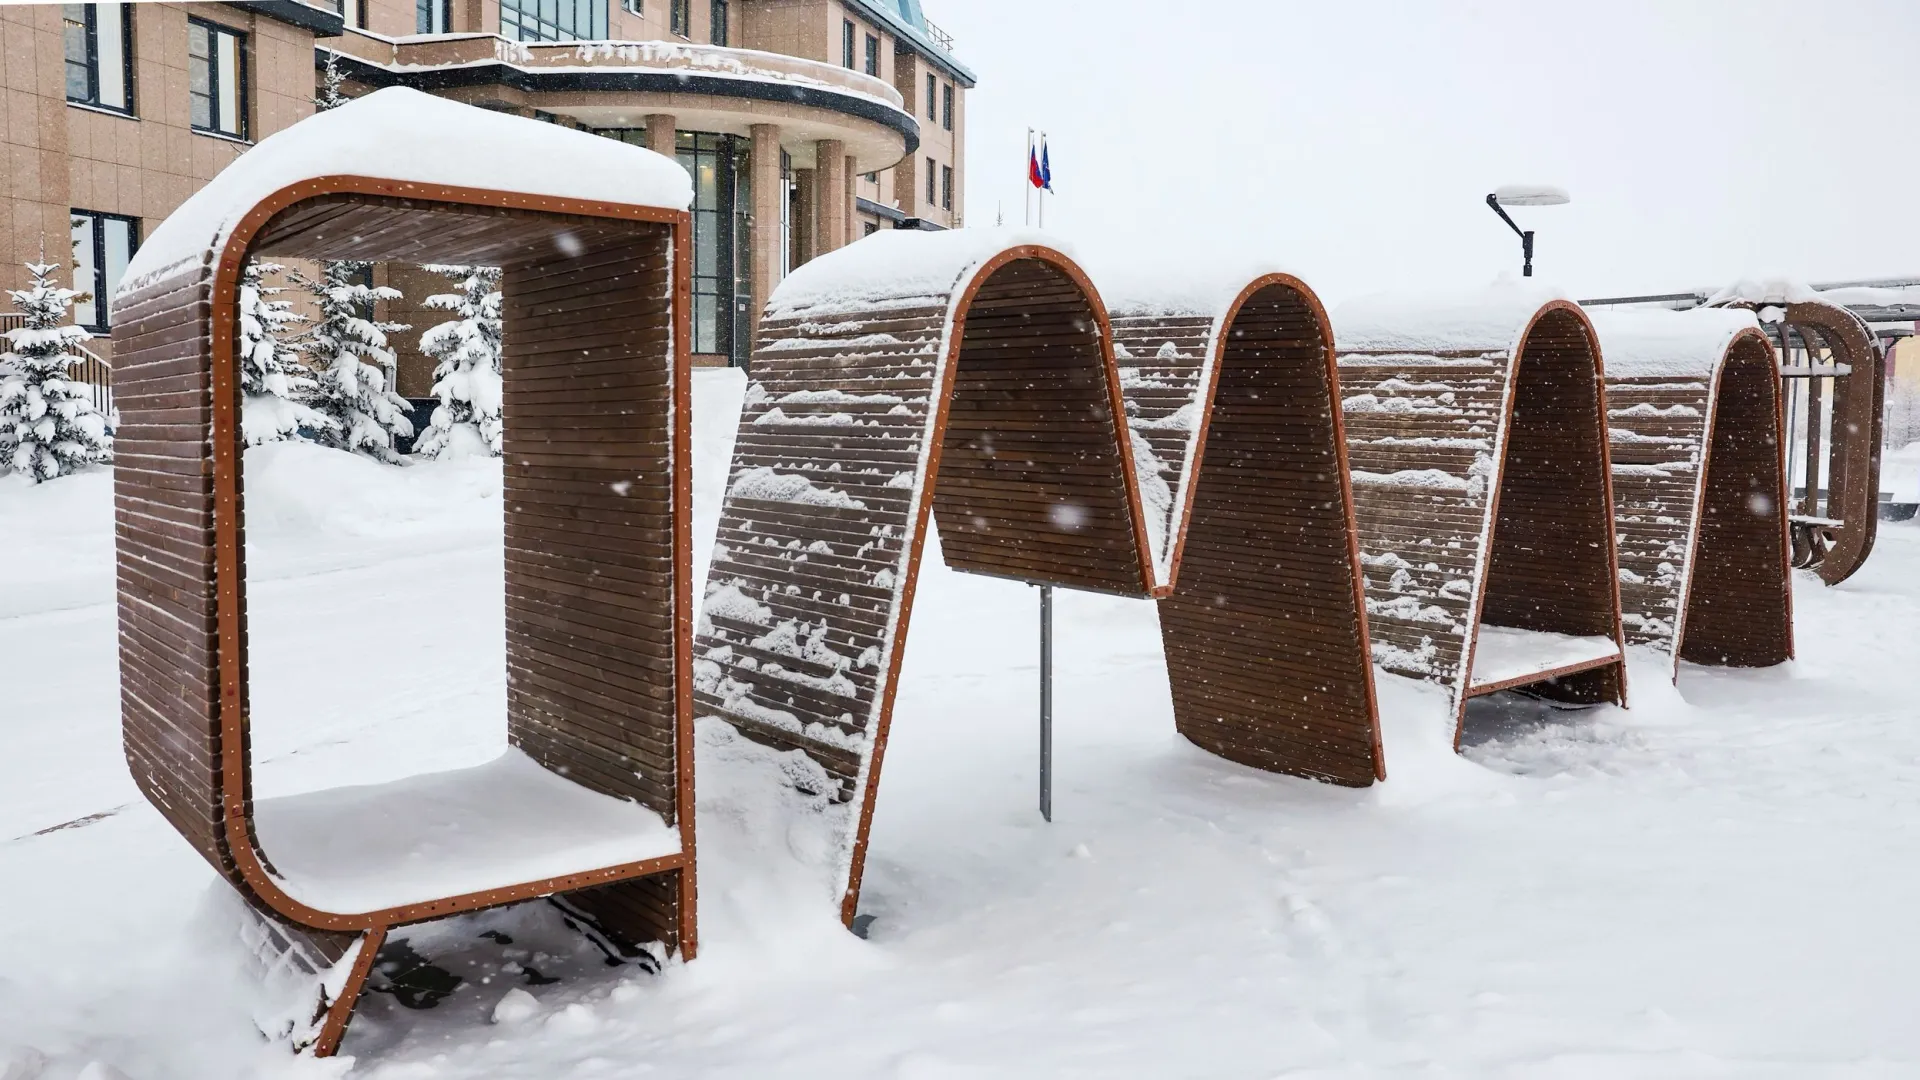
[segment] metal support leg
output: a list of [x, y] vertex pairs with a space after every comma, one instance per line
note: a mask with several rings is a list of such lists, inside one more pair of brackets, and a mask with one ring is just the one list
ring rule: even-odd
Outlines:
[[1042, 584], [1040, 588], [1040, 656], [1039, 667], [1040, 705], [1039, 805], [1043, 818], [1050, 823], [1052, 814], [1052, 587]]

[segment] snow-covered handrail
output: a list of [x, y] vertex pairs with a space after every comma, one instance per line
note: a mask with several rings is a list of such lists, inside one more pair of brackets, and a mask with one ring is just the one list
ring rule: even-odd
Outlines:
[[[1434, 680], [1450, 690], [1458, 729], [1469, 697], [1519, 687], [1578, 701], [1624, 700], [1625, 680], [1608, 471], [1605, 403], [1600, 351], [1582, 309], [1554, 293], [1505, 283], [1477, 293], [1355, 300], [1334, 312], [1344, 413], [1374, 660], [1389, 672]], [[1504, 628], [1488, 640], [1483, 625]]]
[[[1195, 327], [1138, 317], [1139, 336], [1205, 337], [1213, 375], [1180, 382], [1181, 403], [1155, 399], [1116, 363], [1112, 325], [1096, 289], [1066, 251], [1044, 235], [1020, 230], [881, 233], [799, 268], [770, 297], [760, 330], [695, 647], [696, 711], [789, 754], [785, 773], [838, 822], [842, 844], [831, 872], [846, 921], [855, 918], [867, 842], [919, 564], [931, 519], [947, 562], [957, 569], [1073, 588], [1173, 599], [1163, 609], [1180, 729], [1202, 746], [1260, 767], [1364, 785], [1382, 774], [1341, 465], [1329, 334], [1318, 300], [1296, 279], [1274, 276], [1237, 289]], [[1211, 417], [1220, 468], [1208, 473], [1202, 453], [1182, 451], [1201, 476], [1218, 476], [1219, 492], [1183, 484], [1178, 514], [1199, 503], [1212, 511], [1208, 530], [1186, 538], [1205, 595], [1183, 596], [1175, 581], [1182, 526], [1152, 441], [1118, 420], [1149, 401], [1171, 407], [1144, 420], [1149, 431], [1184, 408], [1204, 449]], [[1314, 543], [1262, 545], [1262, 510], [1295, 518]], [[1264, 438], [1275, 404], [1305, 421], [1291, 449]], [[1215, 320], [1240, 321], [1245, 349], [1226, 345]], [[1150, 515], [1141, 498], [1143, 479], [1160, 492]], [[1258, 359], [1264, 346], [1285, 359]]]
[[1793, 654], [1780, 384], [1775, 375], [1775, 353], [1750, 310], [1696, 309], [1683, 312], [1652, 310], [1591, 311], [1606, 362], [1611, 459], [1624, 628], [1627, 641], [1670, 653], [1676, 675], [1680, 660], [1709, 665], [1766, 666], [1783, 662]]
[[[260, 921], [246, 933], [305, 999], [268, 1033], [325, 1055], [337, 1047], [387, 931], [403, 925], [561, 892], [623, 939], [694, 952], [692, 812], [688, 214], [676, 204], [686, 173], [658, 156], [594, 137], [542, 142], [551, 126], [391, 89], [304, 121], [251, 149], [200, 194], [240, 200], [211, 206], [191, 200], [155, 232], [158, 253], [116, 297], [114, 383], [122, 418], [116, 474], [124, 744], [141, 791], [245, 899]], [[482, 264], [502, 267], [507, 703], [508, 754], [481, 767], [283, 798], [255, 798], [252, 790], [240, 376], [235, 339], [242, 268], [254, 257]], [[437, 164], [409, 160], [440, 145], [433, 131], [471, 124], [493, 133], [483, 162], [467, 153]], [[390, 122], [412, 100], [432, 106], [401, 138]], [[604, 184], [648, 176], [624, 203]], [[612, 165], [616, 176], [574, 180], [568, 169]]]

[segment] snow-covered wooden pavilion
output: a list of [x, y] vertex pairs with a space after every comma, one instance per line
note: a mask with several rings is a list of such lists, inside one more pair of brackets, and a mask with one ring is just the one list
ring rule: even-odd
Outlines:
[[1653, 646], [1679, 661], [1728, 666], [1769, 666], [1793, 656], [1781, 396], [1776, 353], [1751, 312], [1740, 308], [1738, 309], [1590, 311], [1606, 361], [1612, 471], [1624, 628], [1628, 642]]
[[1452, 695], [1457, 731], [1469, 697], [1513, 689], [1574, 703], [1625, 702], [1625, 684], [1601, 357], [1592, 327], [1578, 305], [1544, 292], [1516, 285], [1499, 285], [1474, 294], [1352, 300], [1334, 312], [1345, 425], [1374, 659], [1384, 670], [1438, 682]]
[[[1177, 501], [1149, 446], [1129, 432], [1127, 382], [1116, 362], [1108, 314], [1083, 271], [1040, 233], [971, 229], [949, 233], [881, 233], [801, 267], [777, 289], [762, 322], [696, 641], [697, 710], [786, 755], [784, 775], [824, 813], [842, 815], [834, 874], [843, 920], [853, 923], [920, 560], [931, 517], [950, 567], [1026, 581], [1140, 597], [1168, 594], [1167, 571], [1185, 533], [1196, 577], [1225, 592], [1270, 567], [1324, 578], [1296, 594], [1268, 587], [1251, 589], [1209, 622], [1199, 601], [1170, 617], [1225, 663], [1182, 662], [1176, 684], [1247, 666], [1261, 650], [1278, 667], [1323, 665], [1306, 677], [1280, 679], [1306, 700], [1271, 703], [1271, 729], [1326, 702], [1336, 732], [1283, 737], [1260, 729], [1255, 702], [1266, 681], [1240, 680], [1216, 699], [1190, 687], [1181, 728], [1203, 746], [1262, 767], [1363, 784], [1378, 775], [1377, 739], [1340, 470], [1326, 322], [1313, 295], [1292, 278], [1262, 281], [1227, 299], [1249, 336], [1245, 349], [1202, 347], [1199, 354], [1227, 359], [1180, 383], [1185, 399], [1158, 403], [1205, 416], [1216, 382], [1233, 407], [1170, 442], [1187, 444], [1177, 471], [1197, 471], [1203, 458], [1237, 465], [1216, 486], [1181, 484]], [[1262, 385], [1302, 396], [1289, 406], [1318, 414], [1300, 427], [1322, 445], [1297, 459], [1263, 453], [1250, 429], [1273, 417], [1253, 401]], [[1269, 522], [1217, 512], [1235, 497], [1236, 479], [1264, 468], [1251, 507], [1274, 514], [1277, 557], [1264, 551]], [[1196, 506], [1194, 529], [1169, 516], [1174, 507]], [[1230, 313], [1225, 303], [1198, 316], [1203, 327]], [[1141, 471], [1156, 495], [1143, 507]]]
[[[671, 160], [609, 140], [392, 88], [305, 120], [250, 149], [164, 222], [134, 258], [115, 300], [115, 389], [122, 417], [115, 470], [123, 727], [127, 760], [142, 792], [258, 913], [243, 933], [285, 999], [268, 1032], [323, 1055], [336, 1050], [387, 931], [400, 925], [556, 894], [633, 946], [658, 942], [689, 957], [695, 948], [690, 679], [687, 175]], [[505, 569], [509, 751], [486, 766], [277, 798], [254, 798], [250, 738], [244, 476], [235, 339], [238, 281], [253, 256], [491, 264], [504, 269]]]

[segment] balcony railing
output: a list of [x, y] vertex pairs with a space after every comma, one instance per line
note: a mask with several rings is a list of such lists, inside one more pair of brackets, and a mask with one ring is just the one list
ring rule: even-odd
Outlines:
[[939, 48], [950, 54], [954, 52], [954, 39], [950, 34], [929, 20], [925, 20], [925, 29], [928, 36]]
[[518, 42], [493, 34], [453, 34], [394, 38], [351, 28], [330, 46], [345, 54], [400, 72], [480, 65], [492, 61], [531, 71], [638, 69], [755, 80], [821, 88], [869, 97], [904, 111], [903, 97], [884, 80], [836, 65], [774, 53], [717, 46], [655, 41]]

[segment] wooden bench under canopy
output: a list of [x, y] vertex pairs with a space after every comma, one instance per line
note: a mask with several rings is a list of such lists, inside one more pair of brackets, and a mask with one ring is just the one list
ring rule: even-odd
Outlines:
[[1781, 396], [1776, 353], [1750, 311], [1738, 309], [1590, 311], [1606, 360], [1612, 471], [1624, 626], [1627, 642], [1647, 645], [1671, 655], [1677, 675], [1679, 661], [1725, 666], [1768, 666], [1789, 660], [1793, 654]]
[[[1041, 235], [995, 229], [945, 233], [883, 232], [799, 268], [773, 294], [761, 325], [696, 640], [696, 710], [787, 756], [785, 781], [829, 802], [840, 846], [832, 887], [848, 924], [856, 915], [870, 827], [923, 546], [931, 517], [947, 563], [958, 570], [1125, 596], [1168, 596], [1183, 549], [1192, 580], [1237, 597], [1227, 606], [1198, 602], [1165, 610], [1181, 729], [1205, 748], [1266, 768], [1361, 784], [1379, 775], [1377, 739], [1340, 464], [1329, 339], [1317, 299], [1295, 279], [1276, 276], [1231, 292], [1185, 321], [1142, 332], [1189, 343], [1175, 399], [1144, 395], [1117, 366], [1109, 317], [1087, 275]], [[1164, 458], [1125, 422], [1131, 403], [1146, 421], [1181, 410], [1211, 418], [1167, 439]], [[1255, 427], [1297, 409], [1299, 451], [1263, 444]], [[1288, 576], [1319, 575], [1297, 594], [1254, 579], [1278, 566]], [[1292, 671], [1228, 680], [1211, 693], [1205, 680], [1269, 663]], [[1281, 731], [1324, 704], [1328, 730]], [[1255, 399], [1267, 390], [1290, 398], [1273, 414]], [[1240, 325], [1246, 340], [1229, 346], [1218, 325]], [[1279, 685], [1294, 697], [1261, 705], [1260, 693]], [[1252, 474], [1262, 492], [1249, 496], [1239, 481]], [[1157, 495], [1143, 508], [1141, 472]]]
[[1369, 298], [1350, 302], [1334, 312], [1344, 416], [1374, 661], [1387, 671], [1433, 681], [1449, 689], [1457, 741], [1468, 698], [1510, 689], [1573, 702], [1624, 702], [1625, 688], [1601, 356], [1590, 321], [1574, 303], [1519, 286], [1498, 286], [1482, 293], [1412, 298]]
[[[322, 1055], [335, 1051], [387, 931], [397, 926], [560, 893], [620, 937], [692, 955], [695, 946], [690, 681], [688, 306], [688, 177], [674, 161], [615, 141], [392, 88], [307, 119], [251, 148], [161, 224], [135, 258], [114, 301], [115, 389], [122, 416], [115, 466], [121, 682], [126, 756], [141, 791], [242, 896], [259, 920], [245, 931], [271, 969], [306, 977], [308, 1003], [278, 1035]], [[277, 798], [253, 797], [244, 476], [235, 339], [240, 272], [255, 256], [480, 264], [503, 267], [507, 753], [486, 766]], [[349, 648], [394, 649], [379, 628]]]

